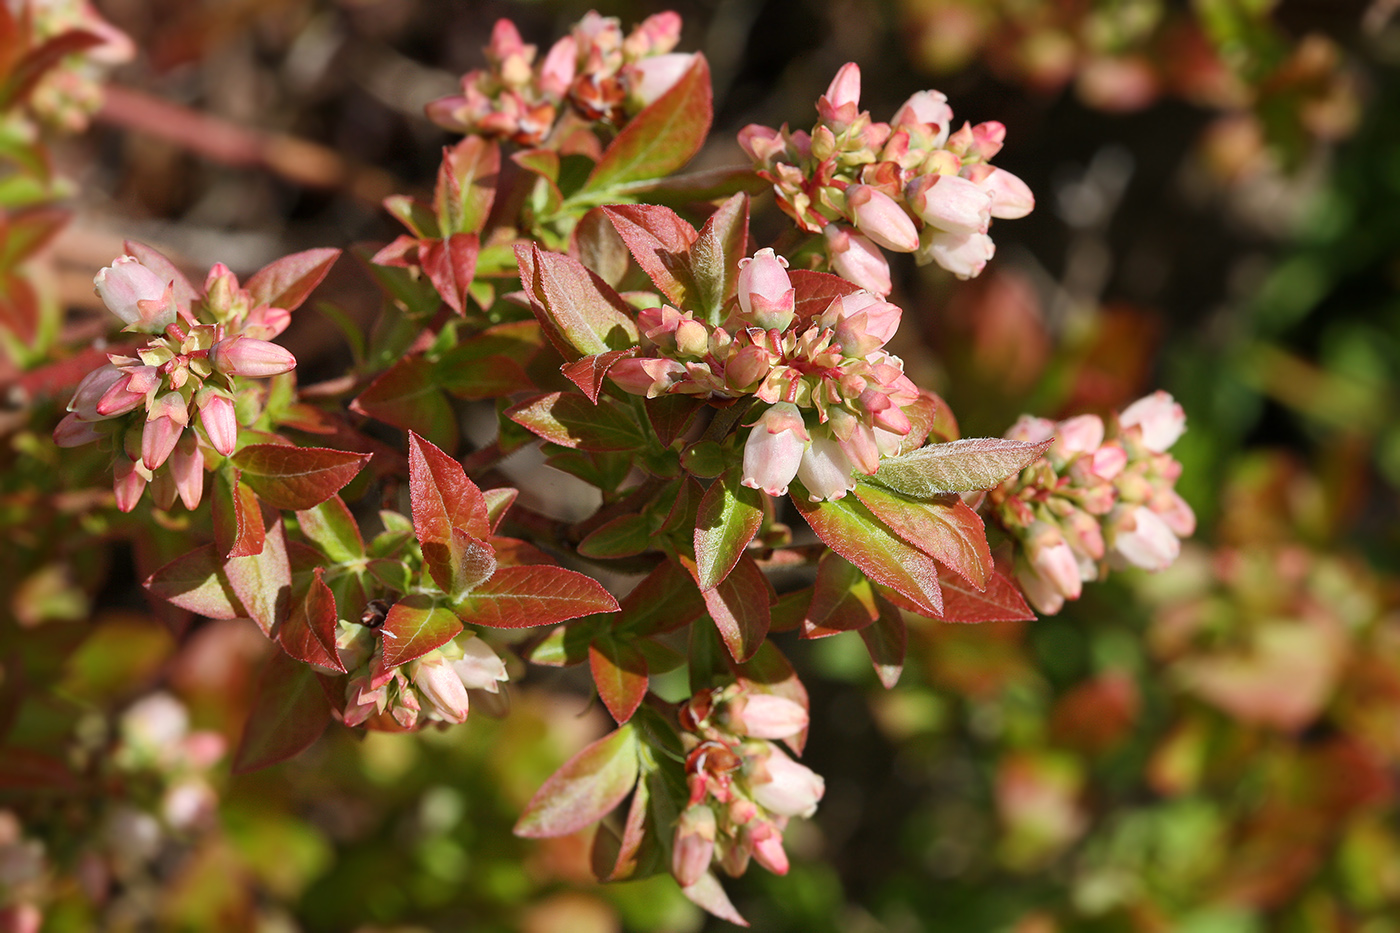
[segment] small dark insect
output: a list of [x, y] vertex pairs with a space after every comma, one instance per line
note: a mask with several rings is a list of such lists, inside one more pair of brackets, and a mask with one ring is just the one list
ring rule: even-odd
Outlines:
[[360, 623], [374, 629], [379, 629], [384, 623], [391, 606], [391, 602], [381, 599], [374, 599], [369, 602], [361, 616]]

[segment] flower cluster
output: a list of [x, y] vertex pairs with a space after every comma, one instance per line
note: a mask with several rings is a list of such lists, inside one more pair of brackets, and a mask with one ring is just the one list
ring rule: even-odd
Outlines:
[[690, 798], [675, 828], [671, 872], [682, 886], [694, 885], [715, 862], [732, 878], [744, 874], [751, 857], [775, 874], [785, 874], [789, 867], [781, 835], [790, 817], [810, 818], [824, 793], [824, 779], [803, 765], [794, 761], [771, 740], [793, 739], [805, 730], [809, 718], [801, 703], [734, 684], [695, 695], [680, 708], [679, 717], [687, 753], [685, 769]]
[[919, 389], [904, 375], [902, 361], [882, 349], [898, 328], [902, 310], [865, 290], [834, 299], [818, 314], [800, 317], [786, 261], [768, 247], [740, 263], [737, 312], [722, 326], [713, 326], [667, 304], [639, 312], [638, 321], [648, 345], [657, 355], [621, 360], [609, 373], [626, 391], [650, 397], [671, 393], [716, 398], [755, 396], [767, 405], [754, 422], [744, 451], [743, 484], [782, 496], [795, 476], [800, 479], [813, 500], [838, 499], [855, 486], [854, 473], [875, 473], [881, 457], [899, 452], [913, 426], [904, 408], [920, 399]]
[[131, 60], [136, 48], [129, 37], [106, 21], [89, 0], [10, 0], [10, 16], [19, 16], [21, 23], [27, 24], [31, 33], [30, 41], [37, 46], [74, 31], [87, 33], [96, 38], [95, 44], [76, 53], [64, 56], [61, 64], [44, 73], [29, 97], [28, 108], [45, 123], [71, 133], [83, 132], [102, 101], [101, 83], [106, 70]]
[[1108, 567], [1136, 566], [1156, 572], [1174, 563], [1180, 551], [1180, 538], [1194, 533], [1195, 517], [1189, 505], [1173, 489], [1182, 467], [1167, 451], [1185, 431], [1185, 413], [1169, 394], [1160, 390], [1131, 404], [1115, 419], [1116, 431], [1107, 438], [1104, 421], [1095, 415], [1081, 415], [1058, 423], [1025, 415], [1007, 433], [1008, 437], [1033, 443], [1055, 438], [1046, 455], [995, 489], [988, 495], [993, 515], [1020, 543], [1015, 576], [1032, 604], [1042, 613], [1057, 613], [1066, 599], [1078, 599], [1083, 581], [1097, 580]]
[[93, 281], [104, 304], [125, 324], [123, 331], [149, 336], [147, 343], [130, 353], [109, 353], [109, 363], [84, 377], [53, 436], [60, 447], [73, 447], [110, 437], [115, 445], [115, 493], [119, 509], [132, 511], [149, 483], [159, 506], [169, 508], [178, 497], [189, 510], [197, 507], [203, 495], [205, 448], [227, 457], [235, 450], [239, 426], [234, 407], [241, 377], [267, 377], [291, 371], [297, 362], [289, 351], [269, 341], [287, 328], [290, 312], [256, 302], [227, 267], [219, 263], [209, 271], [202, 296], [187, 296], [174, 279], [160, 274], [134, 257], [124, 255], [99, 272]]
[[680, 39], [681, 19], [675, 12], [659, 13], [647, 18], [624, 37], [618, 19], [589, 12], [569, 34], [556, 42], [537, 66], [535, 45], [525, 44], [513, 23], [505, 19], [497, 20], [486, 52], [490, 68], [472, 70], [462, 77], [462, 93], [431, 102], [427, 107], [428, 117], [445, 128], [457, 132], [504, 138], [524, 146], [538, 146], [548, 139], [561, 113], [588, 121], [602, 121], [617, 126], [671, 88], [692, 64], [694, 54], [671, 52]]
[[873, 123], [868, 112], [859, 109], [860, 70], [850, 62], [841, 69], [817, 104], [819, 119], [811, 133], [750, 124], [739, 133], [739, 141], [765, 180], [772, 181], [779, 205], [805, 231], [824, 234], [830, 267], [851, 281], [884, 296], [891, 291], [889, 266], [880, 248], [915, 254], [920, 264], [935, 262], [964, 279], [978, 275], [995, 251], [988, 230], [992, 218], [1019, 219], [1034, 209], [1034, 195], [1017, 176], [989, 164], [1004, 143], [1005, 127], [994, 120], [952, 131], [953, 114], [943, 93], [931, 90], [916, 93], [897, 111], [891, 123]]
[[405, 664], [387, 667], [383, 664], [384, 642], [369, 625], [340, 621], [337, 646], [342, 662], [351, 675], [346, 688], [344, 723], [355, 727], [386, 714], [399, 729], [410, 730], [429, 720], [458, 724], [465, 722], [469, 711], [468, 688], [498, 693], [499, 683], [509, 680], [503, 660], [481, 638], [467, 632]]

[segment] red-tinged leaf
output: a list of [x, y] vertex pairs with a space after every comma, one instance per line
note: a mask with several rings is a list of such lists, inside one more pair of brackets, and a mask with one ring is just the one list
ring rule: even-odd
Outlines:
[[454, 233], [448, 238], [429, 241], [425, 248], [420, 249], [419, 258], [423, 269], [444, 301], [460, 316], [465, 316], [470, 286], [473, 280], [480, 247], [479, 238], [476, 233]]
[[980, 592], [952, 573], [944, 571], [940, 577], [944, 600], [943, 612], [937, 617], [946, 622], [975, 623], [1010, 621], [1033, 621], [1036, 617], [1015, 584], [996, 570], [989, 576], [985, 590]]
[[143, 266], [154, 272], [164, 281], [171, 285], [174, 299], [178, 305], [187, 309], [191, 306], [192, 301], [200, 294], [180, 269], [163, 254], [151, 247], [138, 241], [126, 240], [122, 243], [125, 254], [135, 257]]
[[713, 202], [741, 192], [756, 196], [770, 187], [770, 183], [760, 178], [750, 167], [728, 166], [719, 168], [676, 174], [648, 182], [639, 182], [628, 187], [628, 193], [636, 199], [656, 205], [684, 207], [705, 202]]
[[560, 167], [559, 151], [542, 148], [518, 151], [510, 156], [511, 160], [524, 169], [542, 177], [557, 185]]
[[[418, 239], [441, 237], [441, 230], [432, 209], [421, 201], [408, 195], [391, 195], [382, 202], [385, 209], [411, 231], [412, 237], [399, 237], [415, 243]], [[371, 262], [380, 262], [377, 255]]]
[[425, 565], [434, 581], [443, 592], [455, 598], [466, 594], [491, 576], [497, 568], [497, 561], [491, 543], [474, 537], [461, 528], [453, 526], [447, 540], [430, 538], [420, 541]]
[[476, 234], [485, 227], [494, 199], [500, 171], [500, 150], [498, 141], [469, 134], [454, 146], [445, 148], [435, 191], [435, 208], [442, 232], [446, 234]]
[[638, 333], [631, 308], [609, 285], [571, 257], [541, 250], [535, 244], [520, 244], [515, 248], [522, 283], [531, 302], [531, 307], [546, 334], [567, 361], [637, 345]]
[[628, 513], [611, 520], [593, 531], [578, 544], [577, 552], [582, 556], [594, 559], [612, 559], [633, 556], [645, 552], [650, 546], [651, 526], [647, 516], [635, 513]]
[[770, 634], [798, 630], [801, 626], [806, 617], [812, 596], [811, 587], [784, 593], [771, 608]]
[[259, 270], [250, 277], [244, 286], [258, 303], [291, 311], [300, 306], [325, 277], [341, 254], [341, 250], [336, 248], [318, 248], [297, 253], [278, 259]]
[[697, 236], [697, 232], [671, 209], [652, 205], [614, 205], [601, 208], [640, 267], [669, 301], [679, 307], [688, 307], [687, 299], [696, 293], [696, 285], [689, 263], [689, 251]]
[[546, 838], [567, 835], [600, 820], [621, 803], [636, 784], [639, 768], [638, 740], [632, 727], [625, 725], [614, 732], [590, 744], [569, 760], [547, 780], [531, 800], [514, 828], [515, 835], [527, 838]]
[[335, 600], [330, 588], [323, 580], [323, 568], [317, 567], [314, 571], [314, 577], [304, 598], [296, 602], [287, 620], [279, 627], [277, 640], [287, 654], [305, 663], [345, 673], [346, 669], [340, 661], [336, 647], [337, 609]]
[[506, 512], [515, 501], [519, 493], [517, 489], [509, 487], [500, 487], [483, 491], [483, 498], [487, 513], [487, 517], [491, 533], [495, 534], [499, 528]]
[[3, 227], [3, 241], [0, 245], [0, 269], [10, 269], [39, 251], [58, 233], [71, 217], [71, 212], [49, 207], [36, 207], [9, 216]]
[[[533, 388], [526, 371], [536, 360], [544, 344], [544, 336], [538, 321], [532, 319], [495, 325], [463, 341], [439, 355], [436, 376], [437, 383], [449, 391], [464, 397], [494, 397]], [[514, 368], [503, 366], [508, 362], [516, 364]]]
[[329, 561], [340, 563], [352, 562], [365, 557], [365, 546], [358, 525], [349, 509], [339, 496], [333, 496], [309, 510], [303, 510], [296, 513], [298, 526], [304, 535], [316, 545]]
[[853, 497], [823, 502], [810, 502], [802, 489], [790, 498], [816, 534], [832, 549], [864, 572], [867, 576], [900, 592], [927, 614], [937, 616], [942, 610], [937, 564], [934, 560], [902, 540]]
[[871, 624], [878, 615], [875, 592], [868, 579], [851, 563], [835, 553], [825, 553], [820, 560], [811, 600], [802, 623], [802, 637], [810, 639], [824, 637], [842, 632], [859, 630]]
[[625, 243], [617, 233], [603, 208], [596, 208], [587, 212], [576, 225], [571, 237], [570, 254], [611, 286], [617, 288], [630, 267], [631, 259]]
[[644, 407], [649, 422], [662, 446], [667, 447], [687, 430], [701, 409], [707, 404], [703, 401], [686, 395], [668, 395], [645, 400]]
[[635, 451], [645, 447], [646, 439], [641, 429], [629, 414], [605, 396], [595, 404], [580, 394], [571, 392], [554, 392], [532, 398], [510, 408], [505, 413], [508, 418], [548, 441], [566, 447], [594, 451]]
[[399, 359], [378, 377], [350, 403], [351, 410], [407, 431], [415, 432], [448, 449], [455, 449], [458, 442], [457, 416], [436, 380], [437, 368], [421, 355], [411, 355]]
[[461, 632], [463, 627], [453, 612], [436, 604], [433, 598], [424, 594], [414, 594], [398, 601], [390, 609], [381, 631], [384, 642], [382, 667], [386, 670], [409, 662], [445, 644]]
[[239, 472], [235, 469], [218, 476], [214, 482], [211, 508], [214, 527], [215, 545], [219, 552], [229, 558], [250, 556], [260, 553], [264, 545], [264, 525], [260, 502], [252, 489], [239, 480]]
[[615, 598], [595, 580], [583, 574], [549, 565], [498, 567], [495, 574], [457, 602], [453, 607], [464, 622], [495, 628], [521, 628], [551, 624], [595, 613], [616, 611], [619, 607]]
[[409, 447], [410, 494], [414, 528], [420, 543], [431, 540], [447, 543], [452, 541], [451, 528], [460, 528], [473, 538], [484, 539], [491, 535], [485, 499], [478, 487], [467, 477], [461, 464], [427, 441], [410, 432]]
[[690, 68], [673, 87], [638, 113], [606, 148], [584, 187], [585, 192], [602, 192], [624, 188], [629, 183], [664, 177], [682, 168], [699, 149], [708, 134], [713, 116], [709, 66], [703, 56], [697, 53]]
[[928, 500], [950, 492], [990, 489], [1038, 459], [1051, 444], [1051, 440], [1035, 444], [999, 438], [970, 438], [947, 443], [927, 445], [909, 453], [882, 459], [879, 470], [868, 480], [911, 498]]
[[726, 306], [737, 294], [738, 262], [747, 255], [749, 200], [747, 194], [737, 194], [727, 200], [705, 223], [690, 250], [689, 265], [696, 287], [695, 302], [688, 309], [699, 312], [713, 320], [718, 320]]
[[[649, 781], [643, 780], [637, 783], [629, 809], [621, 839], [610, 833], [605, 837], [606, 824], [600, 824], [591, 860], [594, 875], [601, 881], [616, 881], [628, 879], [636, 872], [638, 865], [638, 854], [645, 839], [650, 799]], [[610, 839], [611, 843], [605, 856], [600, 852], [599, 839]]]
[[907, 628], [899, 609], [877, 594], [876, 601], [879, 613], [874, 623], [860, 631], [878, 678], [887, 689], [892, 689], [897, 683], [902, 673], [907, 644]]
[[763, 517], [760, 493], [740, 484], [741, 472], [732, 468], [712, 483], [699, 503], [694, 538], [697, 572], [696, 584], [703, 591], [718, 585], [726, 578], [759, 530]]
[[467, 361], [459, 365], [451, 365], [446, 357], [439, 360], [434, 370], [434, 378], [439, 385], [456, 397], [471, 400], [502, 398], [516, 393], [537, 390], [536, 383], [519, 363], [503, 355], [495, 355]]
[[632, 644], [605, 636], [595, 640], [589, 647], [590, 668], [600, 698], [614, 719], [620, 724], [628, 722], [646, 695], [648, 684], [648, 671], [645, 659]]
[[518, 566], [541, 565], [557, 566], [555, 559], [531, 543], [516, 538], [493, 536], [490, 541], [495, 553], [498, 566]]
[[26, 344], [33, 344], [38, 331], [40, 309], [37, 292], [24, 276], [14, 273], [0, 273], [0, 325]]
[[275, 651], [261, 671], [252, 705], [239, 746], [233, 760], [232, 771], [239, 774], [257, 770], [295, 757], [319, 738], [329, 721], [330, 706], [314, 671], [281, 651]]
[[789, 271], [789, 276], [796, 294], [796, 312], [798, 321], [805, 321], [824, 312], [833, 300], [853, 294], [861, 290], [859, 286], [837, 275], [806, 270], [794, 269]]
[[621, 601], [621, 616], [614, 630], [630, 632], [639, 638], [677, 630], [699, 618], [706, 610], [706, 606], [690, 574], [675, 562], [668, 560], [660, 564]]
[[525, 652], [523, 657], [531, 663], [554, 667], [566, 667], [584, 663], [588, 660], [590, 647], [594, 639], [611, 630], [611, 622], [614, 618], [614, 614], [600, 614], [595, 616], [577, 620], [554, 628]]
[[917, 501], [865, 484], [856, 486], [855, 495], [878, 518], [904, 540], [960, 575], [977, 590], [981, 591], [993, 570], [993, 563], [982, 519], [957, 496], [929, 501]]
[[67, 56], [104, 43], [105, 39], [91, 32], [74, 29], [60, 33], [47, 41], [31, 50], [13, 66], [0, 87], [0, 110], [8, 110], [18, 104], [23, 103], [36, 84], [48, 71], [56, 66]]
[[265, 544], [259, 554], [229, 559], [225, 562], [224, 571], [233, 590], [246, 612], [259, 626], [269, 636], [288, 615], [291, 605], [292, 578], [285, 537], [280, 516], [275, 510], [264, 509]]
[[708, 870], [693, 885], [681, 887], [682, 893], [695, 904], [714, 916], [738, 926], [747, 928], [749, 924], [733, 905], [714, 873]]
[[270, 444], [247, 446], [233, 455], [232, 462], [239, 469], [242, 479], [262, 500], [275, 508], [296, 511], [309, 509], [335, 494], [355, 477], [370, 458], [371, 454], [325, 448], [308, 448]]
[[580, 358], [561, 367], [561, 372], [581, 390], [590, 400], [596, 404], [605, 378], [609, 370], [619, 361], [636, 355], [638, 348], [632, 347], [624, 350], [610, 351], [606, 353]]
[[205, 545], [188, 552], [160, 568], [144, 582], [144, 586], [154, 595], [178, 607], [207, 618], [222, 620], [244, 617], [249, 614], [241, 604], [224, 570], [224, 559], [214, 545]]
[[65, 762], [34, 749], [6, 746], [4, 754], [0, 759], [0, 791], [10, 791], [58, 793], [72, 793], [78, 789], [80, 782]]
[[733, 659], [738, 662], [746, 661], [754, 655], [766, 638], [771, 620], [770, 607], [776, 597], [767, 578], [750, 557], [744, 555], [729, 575], [716, 587], [702, 591], [702, 597], [708, 611]]
[[[810, 703], [807, 691], [790, 662], [771, 641], [765, 641], [753, 658], [741, 665], [735, 667], [736, 675], [749, 691], [767, 693], [787, 699], [810, 711]], [[805, 728], [798, 733], [782, 740], [799, 756], [803, 753], [809, 730]]]
[[[694, 477], [687, 476], [675, 487], [668, 486], [667, 491], [674, 489], [676, 498], [658, 533], [665, 534], [684, 530], [693, 533], [698, 513], [698, 505], [704, 494], [704, 489]], [[667, 501], [664, 493], [657, 501]]]

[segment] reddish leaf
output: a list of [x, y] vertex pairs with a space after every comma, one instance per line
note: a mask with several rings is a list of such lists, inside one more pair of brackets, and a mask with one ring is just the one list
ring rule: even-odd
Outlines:
[[630, 267], [631, 259], [626, 245], [614, 228], [604, 208], [595, 208], [584, 215], [575, 227], [571, 237], [570, 254], [614, 288], [621, 282]]
[[618, 724], [628, 722], [646, 695], [648, 684], [648, 672], [645, 659], [632, 644], [605, 636], [592, 641], [589, 650], [590, 669], [600, 698]]
[[359, 473], [372, 454], [323, 448], [307, 448], [273, 444], [247, 446], [233, 455], [232, 462], [240, 471], [242, 480], [264, 501], [276, 508], [294, 511], [309, 509], [337, 492]]
[[253, 702], [232, 767], [233, 773], [246, 773], [295, 757], [320, 737], [329, 721], [330, 707], [314, 671], [281, 651], [275, 651], [262, 669]]
[[227, 559], [224, 570], [231, 587], [248, 615], [257, 623], [264, 633], [270, 635], [290, 611], [292, 578], [285, 537], [280, 515], [272, 509], [264, 509], [263, 514], [265, 542], [261, 551], [256, 555]]
[[902, 673], [906, 650], [907, 628], [899, 609], [877, 594], [876, 601], [879, 612], [874, 624], [862, 629], [860, 634], [870, 655], [875, 671], [883, 686], [891, 690], [897, 683]]
[[277, 641], [289, 655], [306, 663], [346, 673], [336, 650], [337, 616], [336, 602], [330, 588], [323, 580], [323, 569], [318, 567], [313, 571], [314, 578], [304, 598], [296, 602], [286, 622], [281, 625], [277, 634]]
[[646, 440], [640, 428], [628, 413], [609, 399], [603, 397], [596, 405], [580, 394], [569, 392], [554, 392], [532, 398], [510, 408], [505, 413], [508, 418], [548, 441], [565, 447], [596, 451], [635, 451], [645, 447]]
[[421, 543], [429, 540], [451, 543], [451, 528], [460, 528], [473, 538], [484, 539], [491, 535], [485, 499], [477, 486], [467, 477], [461, 464], [424, 439], [410, 432], [409, 448], [410, 495], [415, 532]]
[[741, 471], [732, 468], [712, 483], [699, 503], [694, 534], [697, 573], [696, 582], [700, 589], [705, 590], [716, 586], [726, 578], [757, 533], [763, 519], [760, 492], [740, 485]]
[[638, 343], [638, 333], [630, 307], [610, 286], [575, 260], [565, 255], [540, 250], [536, 244], [519, 244], [515, 249], [522, 282], [531, 301], [531, 307], [550, 340], [567, 360], [633, 346]]
[[682, 893], [691, 901], [709, 913], [721, 919], [742, 927], [749, 927], [748, 923], [733, 905], [714, 873], [707, 870], [694, 884], [680, 888]]
[[459, 315], [465, 316], [470, 286], [473, 280], [480, 247], [478, 235], [474, 233], [454, 233], [448, 238], [428, 241], [426, 247], [420, 249], [419, 257], [421, 266], [445, 302]]
[[494, 575], [457, 602], [454, 607], [460, 618], [472, 624], [498, 628], [520, 628], [551, 624], [595, 613], [617, 611], [618, 602], [598, 582], [583, 574], [549, 565], [498, 567]]
[[126, 254], [134, 257], [144, 266], [154, 272], [163, 280], [172, 286], [173, 296], [177, 304], [187, 309], [199, 293], [182, 271], [163, 254], [151, 247], [138, 241], [124, 240], [123, 249]]
[[188, 552], [160, 568], [144, 582], [144, 586], [154, 595], [180, 608], [208, 618], [224, 620], [248, 616], [224, 572], [224, 559], [214, 545], [205, 545]]
[[927, 445], [909, 453], [882, 459], [879, 470], [868, 480], [914, 499], [930, 499], [946, 493], [992, 488], [1039, 458], [1051, 444], [1051, 440], [1035, 444], [999, 438], [970, 438], [947, 443]]
[[703, 55], [697, 54], [692, 65], [673, 87], [638, 113], [608, 146], [590, 175], [583, 190], [591, 192], [600, 192], [623, 187], [629, 183], [667, 176], [684, 166], [699, 149], [708, 134], [713, 115], [709, 67]]
[[342, 252], [336, 248], [318, 248], [297, 253], [278, 259], [259, 270], [249, 278], [244, 287], [249, 291], [256, 302], [290, 311], [300, 306], [325, 277]]
[[677, 307], [686, 307], [688, 298], [695, 293], [695, 284], [689, 264], [689, 251], [697, 236], [697, 232], [671, 209], [651, 205], [612, 205], [601, 208], [638, 264], [667, 299]]
[[770, 607], [775, 598], [769, 581], [750, 556], [744, 555], [731, 573], [717, 587], [701, 591], [705, 605], [733, 659], [741, 663], [752, 657], [766, 638], [771, 620]]
[[985, 587], [987, 578], [993, 571], [993, 563], [982, 519], [957, 496], [926, 502], [914, 500], [862, 483], [855, 488], [856, 497], [879, 519], [907, 542], [959, 574], [979, 591]]
[[768, 189], [771, 183], [758, 177], [752, 168], [737, 166], [726, 167], [675, 174], [648, 182], [638, 182], [628, 188], [629, 194], [637, 199], [656, 205], [685, 207], [703, 202], [713, 202], [740, 192], [757, 195]]
[[676, 630], [691, 623], [707, 610], [691, 575], [675, 562], [668, 560], [660, 564], [621, 601], [621, 616], [616, 626], [616, 631], [627, 631], [640, 638]]
[[651, 523], [645, 515], [629, 513], [617, 517], [599, 527], [578, 543], [577, 552], [582, 556], [594, 559], [611, 559], [633, 556], [644, 552], [650, 547]]
[[584, 392], [591, 402], [597, 403], [603, 382], [609, 370], [620, 360], [637, 355], [638, 347], [623, 349], [581, 358], [566, 364], [561, 368], [561, 372]]
[[454, 146], [445, 148], [437, 181], [434, 200], [437, 217], [443, 234], [477, 234], [485, 227], [494, 199], [500, 171], [500, 149], [497, 141], [469, 134]]
[[15, 213], [6, 219], [0, 218], [3, 228], [3, 241], [0, 245], [0, 268], [8, 270], [38, 252], [58, 233], [71, 217], [70, 212], [50, 207], [37, 207]]
[[789, 271], [789, 276], [796, 293], [796, 312], [799, 321], [805, 321], [824, 312], [834, 299], [847, 296], [861, 290], [860, 287], [837, 275], [806, 270], [794, 269]]
[[[405, 195], [391, 195], [382, 202], [385, 209], [407, 227], [413, 236], [400, 236], [395, 242], [406, 240], [416, 246], [417, 239], [441, 237], [441, 230], [431, 208], [418, 199]], [[391, 247], [387, 247], [373, 258], [371, 262], [383, 264], [379, 257]]]
[[497, 532], [506, 512], [516, 499], [519, 493], [517, 489], [509, 487], [499, 487], [483, 491], [483, 498], [487, 512], [488, 521], [492, 535]]
[[860, 630], [871, 624], [878, 616], [875, 591], [863, 573], [848, 561], [836, 554], [827, 552], [820, 560], [813, 592], [802, 626], [804, 638], [819, 638], [845, 631]]
[[852, 497], [834, 501], [811, 502], [800, 489], [791, 499], [816, 534], [831, 548], [864, 572], [867, 576], [900, 592], [927, 614], [937, 616], [942, 610], [937, 564], [933, 559], [903, 541], [884, 525], [866, 508]]
[[662, 446], [669, 447], [673, 441], [684, 434], [702, 408], [706, 407], [703, 401], [690, 396], [680, 395], [667, 395], [644, 400], [644, 407], [649, 422], [659, 441]]
[[695, 300], [689, 308], [712, 320], [719, 320], [725, 307], [736, 295], [739, 262], [746, 254], [748, 236], [749, 202], [747, 194], [737, 194], [727, 200], [705, 223], [689, 251], [689, 264], [696, 286]]
[[[601, 881], [615, 881], [629, 879], [637, 869], [638, 853], [645, 838], [650, 796], [648, 781], [642, 780], [637, 783], [625, 823], [622, 838], [618, 839], [605, 824], [600, 824], [591, 855], [591, 863], [595, 876]], [[606, 855], [601, 850], [600, 844], [611, 839]]]
[[423, 435], [439, 446], [454, 449], [458, 442], [457, 415], [436, 381], [436, 367], [421, 355], [411, 355], [399, 359], [378, 377], [350, 403], [351, 410], [405, 430]]
[[33, 343], [38, 331], [40, 307], [37, 293], [25, 277], [15, 273], [0, 273], [0, 325], [27, 344]]
[[32, 49], [11, 69], [0, 87], [0, 110], [7, 110], [24, 101], [35, 85], [48, 71], [56, 66], [67, 56], [104, 43], [105, 39], [91, 32], [73, 29], [60, 33], [42, 44]]
[[453, 612], [436, 604], [433, 598], [424, 594], [415, 594], [400, 600], [391, 607], [381, 630], [384, 641], [382, 668], [386, 670], [409, 662], [448, 642], [461, 632], [463, 627]]
[[264, 545], [264, 528], [261, 505], [255, 493], [239, 479], [239, 472], [235, 469], [221, 474], [215, 480], [211, 508], [214, 526], [215, 545], [219, 552], [229, 558], [250, 556], [261, 552]]
[[71, 793], [79, 789], [80, 783], [67, 764], [61, 760], [32, 749], [10, 746], [6, 746], [4, 755], [0, 757], [0, 791], [13, 791], [59, 793]]
[[1015, 584], [996, 570], [989, 576], [985, 590], [978, 592], [952, 573], [945, 571], [939, 576], [944, 596], [944, 611], [936, 616], [946, 622], [975, 623], [1024, 620], [1029, 621], [1037, 618]]
[[454, 597], [460, 597], [473, 589], [491, 576], [498, 567], [494, 550], [489, 542], [473, 537], [461, 528], [453, 526], [446, 540], [428, 538], [420, 541], [424, 561], [434, 581], [443, 592]]
[[638, 742], [632, 727], [625, 725], [614, 732], [585, 747], [552, 775], [532, 798], [514, 829], [515, 835], [528, 838], [544, 838], [567, 835], [601, 819], [621, 802], [636, 784], [639, 767]]

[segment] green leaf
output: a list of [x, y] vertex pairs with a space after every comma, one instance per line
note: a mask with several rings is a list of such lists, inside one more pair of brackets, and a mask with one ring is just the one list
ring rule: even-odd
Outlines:
[[982, 519], [959, 498], [951, 495], [943, 499], [924, 501], [913, 500], [866, 484], [859, 484], [854, 494], [878, 518], [904, 540], [956, 572], [979, 591], [985, 588], [987, 579], [993, 571], [993, 563]]
[[726, 578], [758, 531], [763, 518], [760, 493], [740, 484], [742, 470], [732, 468], [712, 483], [699, 503], [694, 534], [694, 544], [697, 568], [697, 584], [702, 591], [716, 586]]
[[628, 513], [611, 520], [593, 531], [577, 545], [578, 555], [594, 559], [612, 559], [633, 556], [645, 552], [650, 546], [651, 525], [646, 516], [635, 513]]
[[276, 444], [249, 445], [235, 453], [231, 459], [240, 472], [241, 478], [264, 501], [276, 508], [296, 511], [309, 509], [335, 494], [357, 475], [372, 455], [326, 448], [307, 448]]
[[567, 835], [601, 819], [622, 802], [636, 783], [639, 769], [638, 741], [632, 727], [625, 725], [614, 732], [585, 747], [550, 777], [530, 801], [514, 829], [515, 835], [528, 838], [545, 838]]
[[749, 204], [747, 194], [736, 194], [725, 202], [705, 223], [689, 252], [689, 265], [695, 284], [695, 306], [688, 308], [717, 323], [722, 317], [725, 307], [737, 293], [738, 262], [747, 255]]
[[691, 67], [672, 88], [637, 114], [608, 146], [587, 180], [583, 192], [602, 192], [636, 182], [667, 176], [684, 166], [703, 144], [713, 118], [709, 67], [703, 55], [697, 54]]
[[434, 203], [441, 233], [448, 236], [460, 233], [478, 234], [484, 227], [494, 200], [500, 169], [500, 149], [497, 141], [469, 134], [454, 146], [445, 148], [435, 191]]
[[596, 451], [636, 451], [647, 446], [646, 436], [631, 414], [606, 397], [601, 398], [596, 405], [580, 394], [571, 392], [554, 392], [528, 399], [506, 411], [507, 417], [548, 441], [565, 447]]
[[432, 597], [422, 594], [415, 594], [398, 601], [390, 609], [381, 631], [384, 642], [382, 667], [386, 670], [409, 662], [445, 644], [462, 631], [463, 627], [453, 612], [436, 604]]
[[927, 445], [909, 453], [882, 459], [879, 470], [867, 480], [914, 499], [928, 500], [950, 492], [990, 489], [1038, 459], [1053, 441], [1032, 444], [1000, 438], [970, 438], [947, 443]]
[[355, 519], [339, 496], [333, 496], [310, 509], [298, 511], [296, 515], [298, 526], [304, 535], [319, 547], [328, 560], [337, 563], [346, 563], [363, 559], [365, 555], [365, 546]]

